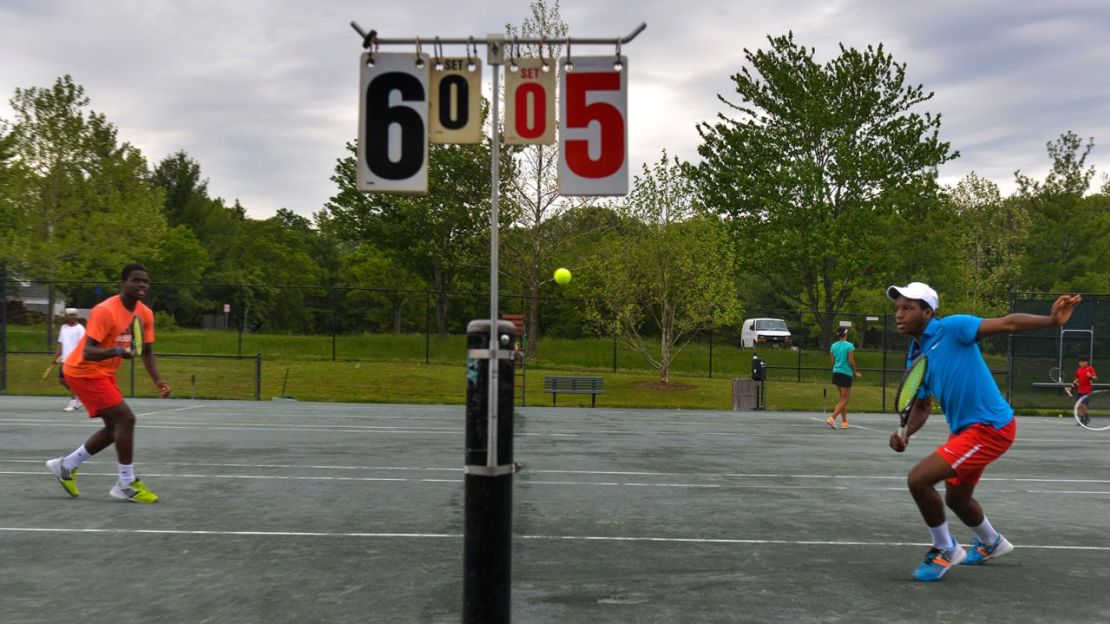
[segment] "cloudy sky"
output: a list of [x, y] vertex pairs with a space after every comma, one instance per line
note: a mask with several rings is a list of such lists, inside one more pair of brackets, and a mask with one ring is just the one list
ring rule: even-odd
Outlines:
[[[358, 126], [357, 62], [361, 41], [348, 24], [352, 19], [383, 37], [455, 37], [502, 32], [507, 23], [518, 24], [529, 15], [528, 1], [428, 0], [383, 3], [323, 0], [0, 0], [0, 119], [13, 119], [7, 103], [17, 87], [48, 86], [67, 72], [85, 88], [94, 108], [119, 128], [120, 136], [140, 148], [152, 164], [180, 149], [199, 161], [213, 195], [242, 201], [251, 216], [265, 218], [283, 206], [309, 217], [335, 192], [329, 175]], [[1110, 5], [1104, 0], [1057, 0], [1051, 3], [992, 0], [942, 0], [914, 3], [883, 0], [763, 1], [563, 0], [560, 10], [572, 37], [610, 37], [626, 34], [644, 21], [648, 28], [624, 50], [630, 66], [629, 133], [633, 173], [664, 150], [685, 159], [697, 159], [697, 125], [723, 110], [715, 95], [735, 95], [730, 78], [743, 65], [743, 49], [766, 46], [766, 36], [793, 31], [797, 42], [816, 48], [821, 60], [836, 55], [839, 42], [854, 48], [880, 43], [907, 67], [909, 80], [937, 94], [925, 109], [943, 115], [942, 134], [962, 156], [942, 169], [942, 181], [951, 185], [972, 171], [997, 182], [1005, 195], [1014, 190], [1014, 170], [1042, 179], [1050, 165], [1044, 145], [1068, 130], [1096, 140], [1090, 162], [1102, 175], [1110, 169]], [[613, 50], [593, 47], [590, 51], [606, 55]]]

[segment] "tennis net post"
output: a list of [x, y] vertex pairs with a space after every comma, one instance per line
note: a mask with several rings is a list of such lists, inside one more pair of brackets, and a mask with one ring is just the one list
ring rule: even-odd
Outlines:
[[[510, 321], [496, 321], [497, 346], [491, 345], [491, 320], [476, 320], [469, 323], [467, 329], [467, 377], [465, 477], [463, 617], [464, 624], [509, 624], [510, 609], [513, 449], [513, 409], [514, 375], [512, 355], [515, 328]], [[490, 360], [496, 358], [496, 402], [490, 402]]]

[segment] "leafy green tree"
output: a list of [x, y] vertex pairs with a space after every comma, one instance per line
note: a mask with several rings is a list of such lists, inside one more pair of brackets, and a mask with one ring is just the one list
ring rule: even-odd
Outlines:
[[1074, 132], [1067, 132], [1047, 145], [1048, 156], [1052, 159], [1052, 168], [1043, 183], [1015, 171], [1015, 176], [1019, 188], [1015, 196], [1028, 212], [1030, 223], [1021, 265], [1022, 284], [1029, 289], [1043, 291], [1063, 291], [1094, 290], [1106, 282], [1107, 241], [1110, 237], [1110, 225], [1105, 194], [1086, 198], [1095, 171], [1085, 163], [1094, 145], [1093, 138], [1085, 142]]
[[[488, 141], [479, 145], [432, 145], [429, 151], [429, 193], [425, 196], [409, 196], [361, 193], [355, 187], [356, 158], [354, 144], [347, 143], [348, 156], [339, 159], [332, 180], [338, 185], [338, 191], [317, 216], [318, 226], [341, 241], [356, 243], [368, 242], [386, 253], [402, 268], [426, 283], [435, 292], [436, 330], [442, 336], [448, 333], [449, 293], [473, 274], [488, 274], [491, 149]], [[501, 179], [506, 180], [512, 176], [512, 164], [503, 160]], [[501, 227], [507, 227], [512, 217], [511, 210], [501, 212]]]
[[677, 161], [669, 162], [665, 151], [660, 161], [637, 176], [627, 202], [621, 209], [634, 226], [628, 234], [612, 236], [600, 246], [585, 272], [586, 294], [591, 303], [588, 316], [603, 333], [619, 336], [629, 348], [641, 354], [659, 372], [661, 381], [668, 382], [672, 362], [698, 330], [731, 324], [739, 318], [740, 305], [734, 286], [735, 255], [724, 228], [713, 216], [696, 214], [694, 207], [695, 189]]
[[147, 263], [153, 279], [160, 283], [174, 285], [155, 289], [156, 307], [172, 316], [176, 324], [186, 326], [199, 326], [201, 313], [213, 311], [212, 302], [203, 298], [203, 288], [199, 285], [211, 263], [209, 255], [192, 230], [183, 225], [178, 225], [167, 230], [159, 246], [160, 252], [157, 258]]
[[0, 121], [0, 223], [5, 224], [0, 229], [0, 266], [16, 266], [28, 245], [29, 237], [25, 214], [21, 207], [26, 203], [23, 195], [27, 185], [27, 176], [21, 162], [16, 159], [16, 148], [14, 136], [7, 130], [7, 125]]
[[952, 290], [950, 300], [957, 308], [979, 315], [1003, 314], [1009, 306], [1008, 292], [1018, 284], [1018, 266], [1029, 225], [1028, 215], [1018, 202], [1003, 198], [996, 184], [971, 172], [947, 193], [949, 203], [954, 210], [958, 225], [955, 233], [960, 247], [959, 278], [960, 287]]
[[915, 217], [936, 204], [936, 168], [959, 155], [939, 139], [940, 115], [913, 112], [933, 97], [920, 86], [907, 85], [905, 64], [897, 64], [881, 45], [860, 50], [841, 46], [837, 56], [822, 64], [814, 59], [815, 50], [796, 43], [792, 34], [769, 38], [769, 49], [744, 52], [748, 66], [732, 77], [740, 102], [718, 97], [734, 111], [735, 119], [722, 114], [715, 124], [700, 124], [702, 162], [695, 169], [703, 205], [722, 216], [731, 225], [742, 270], [754, 273], [776, 287], [786, 299], [809, 310], [821, 326], [823, 337], [831, 335], [836, 314], [857, 289], [876, 287], [889, 270], [889, 240], [894, 228], [908, 228], [915, 233], [926, 233]]
[[[419, 277], [403, 268], [400, 264], [369, 243], [364, 243], [355, 250], [342, 256], [341, 280], [347, 285], [356, 289], [347, 292], [348, 309], [357, 309], [363, 330], [372, 330], [388, 326], [395, 335], [403, 332], [403, 316], [405, 309], [418, 302], [423, 302], [426, 285]], [[383, 320], [382, 310], [388, 311]]]
[[101, 114], [86, 110], [90, 100], [69, 75], [59, 78], [51, 88], [16, 89], [10, 104], [16, 116], [10, 132], [14, 157], [27, 174], [15, 205], [28, 232], [20, 270], [23, 277], [37, 279], [99, 279], [113, 277], [125, 262], [155, 258], [166, 227], [160, 208], [162, 196], [148, 181], [147, 163], [138, 149], [118, 139], [115, 127]]
[[[561, 196], [558, 191], [559, 152], [557, 143], [552, 145], [528, 145], [510, 154], [517, 166], [517, 174], [509, 180], [508, 199], [518, 207], [517, 218], [511, 229], [504, 236], [502, 269], [510, 279], [527, 297], [525, 356], [531, 358], [535, 356], [540, 325], [541, 287], [550, 282], [556, 258], [566, 253], [576, 238], [588, 234], [583, 230], [566, 227], [568, 220], [557, 219], [562, 214], [594, 203], [594, 198]], [[535, 0], [529, 4], [530, 15], [518, 27], [508, 24], [505, 31], [508, 37], [535, 38], [562, 38], [567, 36], [568, 28], [561, 16], [558, 1], [548, 5], [545, 0]], [[537, 44], [522, 46], [521, 57], [550, 59], [554, 72], [554, 59], [560, 55], [562, 46], [549, 44], [541, 48]]]

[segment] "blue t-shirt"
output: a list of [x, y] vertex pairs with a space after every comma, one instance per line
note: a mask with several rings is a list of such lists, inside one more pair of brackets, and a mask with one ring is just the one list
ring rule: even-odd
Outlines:
[[830, 346], [830, 353], [834, 359], [832, 372], [845, 374], [851, 376], [853, 371], [849, 362], [849, 354], [855, 349], [853, 344], [849, 341], [845, 340], [839, 340]]
[[969, 315], [954, 315], [949, 317], [932, 319], [920, 336], [921, 344], [919, 349], [916, 340], [911, 341], [906, 366], [919, 354], [924, 353], [928, 359], [925, 379], [917, 398], [936, 396], [952, 433], [958, 433], [972, 424], [983, 423], [998, 429], [1010, 423], [1013, 417], [1013, 410], [1003, 397], [980, 352], [977, 337], [982, 318]]

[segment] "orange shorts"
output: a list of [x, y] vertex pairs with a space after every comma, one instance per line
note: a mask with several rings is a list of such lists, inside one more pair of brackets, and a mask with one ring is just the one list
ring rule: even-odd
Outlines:
[[122, 403], [124, 399], [118, 387], [117, 381], [114, 375], [106, 377], [71, 377], [67, 375], [65, 378], [70, 388], [78, 397], [84, 405], [90, 418], [95, 418], [101, 410], [110, 408]]
[[996, 429], [990, 425], [979, 423], [969, 426], [957, 434], [951, 435], [946, 443], [935, 450], [955, 470], [956, 476], [945, 481], [951, 485], [972, 484], [978, 483], [985, 468], [1009, 449], [1016, 437], [1016, 419], [1012, 419], [1010, 423], [1000, 429]]

